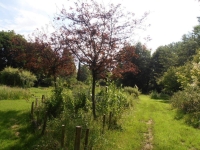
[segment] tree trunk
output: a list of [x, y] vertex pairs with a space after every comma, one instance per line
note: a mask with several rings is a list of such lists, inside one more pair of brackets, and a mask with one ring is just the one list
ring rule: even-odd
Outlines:
[[96, 108], [95, 99], [95, 91], [96, 81], [96, 77], [95, 73], [93, 73], [92, 78], [92, 110], [94, 119], [96, 119], [96, 109], [95, 106]]

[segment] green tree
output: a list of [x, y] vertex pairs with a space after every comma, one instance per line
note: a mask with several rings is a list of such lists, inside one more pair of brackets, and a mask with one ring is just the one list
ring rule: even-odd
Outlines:
[[198, 53], [194, 56], [193, 61], [192, 63], [193, 67], [191, 71], [191, 76], [193, 81], [193, 85], [195, 86], [199, 86], [200, 88], [200, 49], [198, 49]]
[[178, 63], [177, 61], [178, 66], [184, 65], [187, 62], [192, 60], [194, 54], [195, 56], [196, 52], [196, 51], [198, 48], [199, 47], [197, 42], [194, 37], [193, 37], [189, 35], [189, 37], [186, 35], [184, 35], [182, 39], [181, 45], [177, 53], [178, 57]]
[[130, 72], [128, 72], [124, 74], [122, 80], [121, 78], [121, 83], [125, 86], [130, 86], [134, 87], [136, 85], [143, 93], [147, 93], [148, 92], [150, 76], [149, 75], [151, 70], [150, 65], [151, 55], [149, 50], [147, 50], [147, 48], [139, 42], [134, 46], [135, 48], [135, 54], [138, 56], [132, 58], [132, 63], [134, 63], [138, 68], [138, 73], [136, 74], [134, 74]]
[[167, 71], [170, 67], [175, 66], [176, 66], [177, 58], [177, 56], [174, 49], [173, 50], [174, 44], [169, 44], [171, 45], [161, 46], [153, 53], [153, 54], [151, 58], [150, 68], [151, 68], [151, 86], [152, 89], [155, 89], [159, 91], [163, 88], [157, 84], [158, 79], [163, 75], [163, 73]]
[[79, 63], [77, 75], [77, 79], [78, 81], [87, 82], [90, 78], [91, 74], [89, 69], [87, 65], [81, 65], [80, 61]]
[[178, 81], [181, 85], [181, 89], [182, 87], [183, 89], [191, 85], [192, 83], [191, 72], [192, 66], [191, 62], [187, 62], [186, 64], [177, 68], [177, 71], [176, 76], [178, 77]]
[[19, 54], [17, 50], [18, 49], [24, 49], [25, 46], [27, 42], [23, 37], [22, 35], [17, 34], [12, 30], [10, 31], [0, 31], [0, 70], [3, 70], [6, 66], [17, 67], [21, 67], [24, 65], [15, 60], [16, 56]]
[[[150, 67], [152, 71], [151, 72], [151, 83], [152, 89], [156, 89], [161, 92], [162, 88], [166, 89], [165, 85], [161, 84], [157, 84], [159, 80], [165, 80], [165, 77], [169, 76], [171, 74], [172, 76], [173, 69], [168, 69], [174, 66], [177, 70], [176, 76], [178, 77], [178, 81], [181, 85], [182, 89], [183, 88], [191, 84], [194, 80], [198, 81], [197, 76], [198, 75], [193, 75], [194, 79], [190, 78], [192, 77], [191, 70], [195, 70], [194, 72], [198, 72], [198, 71], [193, 68], [198, 68], [198, 63], [194, 62], [190, 62], [193, 60], [193, 57], [196, 53], [200, 47], [200, 26], [195, 26], [192, 32], [184, 35], [182, 37], [182, 41], [176, 43], [172, 43], [164, 46], [160, 46], [153, 54], [152, 58], [151, 59], [151, 65]], [[176, 83], [174, 83], [175, 85], [174, 86], [176, 87]], [[160, 86], [163, 85], [164, 87]]]
[[178, 83], [177, 70], [177, 68], [175, 67], [171, 67], [165, 72], [164, 72], [163, 76], [160, 77], [158, 81], [158, 84], [162, 85], [164, 87], [163, 92], [164, 92], [171, 95], [172, 94], [175, 92], [176, 92], [181, 89], [181, 85], [179, 81]]
[[179, 66], [184, 65], [187, 61], [191, 61], [193, 58], [193, 57], [196, 53], [197, 49], [199, 49], [200, 47], [200, 26], [198, 25], [199, 26], [195, 26], [193, 30], [189, 33], [182, 36], [182, 40], [179, 48], [177, 51], [178, 58], [178, 62], [177, 62]]

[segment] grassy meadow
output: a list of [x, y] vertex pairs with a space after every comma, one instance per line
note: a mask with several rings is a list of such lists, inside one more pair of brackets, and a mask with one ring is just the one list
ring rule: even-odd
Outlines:
[[[200, 130], [192, 127], [185, 124], [185, 122], [177, 117], [176, 110], [172, 109], [172, 108], [168, 100], [156, 100], [150, 99], [149, 95], [142, 95], [134, 101], [133, 106], [125, 111], [119, 121], [119, 125], [117, 129], [109, 130], [105, 130], [105, 134], [98, 133], [100, 136], [96, 140], [93, 149], [98, 150], [145, 150], [149, 149], [158, 150], [200, 150]], [[35, 100], [36, 98], [41, 99], [41, 95], [45, 95], [46, 97], [50, 96], [51, 89], [45, 88], [31, 88], [27, 90], [30, 96], [29, 99], [23, 99], [15, 100], [17, 99], [0, 100], [0, 146], [1, 144], [0, 150], [12, 150], [10, 149], [19, 150], [29, 150], [35, 143], [39, 142], [40, 139], [38, 135], [33, 133], [30, 124], [30, 114], [31, 102]]]
[[30, 115], [31, 103], [37, 98], [41, 98], [42, 94], [47, 96], [51, 93], [51, 89], [39, 88], [33, 88], [25, 90], [24, 89], [16, 88], [3, 87], [5, 86], [1, 87], [0, 88], [0, 95], [2, 95], [6, 98], [7, 95], [7, 100], [0, 100], [0, 143], [1, 147], [0, 148], [1, 150], [22, 149], [29, 149], [29, 144], [30, 146], [32, 142], [36, 140], [34, 134], [32, 134], [30, 126]]

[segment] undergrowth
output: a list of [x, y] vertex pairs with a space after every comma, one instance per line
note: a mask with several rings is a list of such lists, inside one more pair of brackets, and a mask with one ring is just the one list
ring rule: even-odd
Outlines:
[[[82, 134], [81, 139], [82, 143], [81, 145], [81, 149], [84, 149], [84, 136], [87, 128], [90, 130], [88, 148], [92, 148], [99, 144], [99, 140], [102, 136], [103, 130], [103, 123], [102, 121], [104, 113], [106, 115], [105, 126], [106, 129], [115, 130], [121, 130], [121, 126], [119, 122], [124, 111], [134, 105], [134, 100], [136, 97], [125, 92], [121, 87], [117, 88], [114, 83], [108, 83], [106, 88], [105, 86], [97, 88], [96, 99], [96, 111], [98, 116], [96, 120], [93, 119], [91, 105], [91, 89], [86, 86], [82, 85], [79, 87], [78, 85], [74, 86], [69, 89], [64, 88], [60, 86], [53, 90], [52, 96], [46, 100], [45, 104], [40, 108], [39, 112], [47, 112], [48, 120], [44, 136], [42, 136], [41, 140], [35, 144], [32, 148], [35, 149], [60, 149], [61, 147], [60, 140], [61, 142], [61, 129], [62, 125], [65, 125], [65, 136], [66, 138], [65, 147], [69, 149], [73, 149], [74, 144], [75, 128], [77, 126], [82, 126]], [[36, 134], [40, 134], [42, 130], [37, 130], [43, 128], [43, 121], [37, 124]], [[109, 119], [109, 114], [112, 114], [111, 119]], [[45, 117], [40, 115], [41, 119]], [[34, 115], [37, 116], [37, 114]]]
[[199, 122], [200, 114], [200, 88], [198, 87], [189, 87], [182, 91], [180, 91], [178, 92], [173, 95], [171, 99], [172, 103], [172, 106], [178, 110], [177, 113], [178, 116], [182, 116], [182, 118], [184, 118], [186, 122], [187, 123], [195, 127], [200, 127], [200, 120]]

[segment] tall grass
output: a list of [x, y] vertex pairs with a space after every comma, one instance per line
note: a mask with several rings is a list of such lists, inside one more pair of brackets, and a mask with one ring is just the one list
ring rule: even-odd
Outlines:
[[29, 99], [31, 95], [29, 91], [25, 89], [19, 88], [14, 87], [16, 88], [14, 88], [6, 86], [0, 86], [0, 100], [9, 100], [13, 99], [11, 100], [24, 99]]

